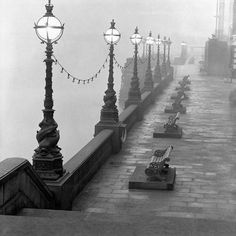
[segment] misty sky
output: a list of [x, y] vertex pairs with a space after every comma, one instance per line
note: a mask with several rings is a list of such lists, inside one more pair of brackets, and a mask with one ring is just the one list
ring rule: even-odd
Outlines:
[[[151, 29], [155, 38], [158, 34], [170, 36], [173, 42], [172, 54], [178, 54], [180, 41], [185, 41], [192, 45], [201, 45], [214, 33], [216, 0], [210, 0], [69, 0], [51, 0], [54, 7], [54, 13], [65, 25], [65, 31], [59, 42], [54, 48], [55, 54], [64, 66], [75, 76], [81, 78], [88, 78], [95, 73], [102, 64], [108, 53], [108, 48], [103, 38], [103, 33], [109, 28], [111, 19], [115, 19], [117, 29], [121, 32], [122, 37], [119, 43], [115, 48], [115, 55], [122, 65], [127, 58], [133, 55], [133, 48], [129, 41], [130, 35], [134, 32], [134, 28], [138, 26], [141, 35], [146, 36]], [[45, 12], [46, 0], [22, 0], [18, 1], [0, 0], [0, 121], [0, 159], [15, 156], [25, 157], [30, 160], [37, 143], [35, 136], [39, 123], [42, 119], [42, 114], [44, 91], [45, 66], [43, 62], [44, 57], [45, 45], [40, 44], [32, 26]], [[93, 137], [94, 125], [99, 121], [100, 109], [103, 104], [102, 100], [106, 86], [108, 73], [106, 69], [92, 85], [78, 86], [67, 80], [65, 75], [61, 74], [58, 67], [54, 65], [53, 72], [53, 82], [55, 106], [55, 118], [59, 126], [61, 137], [59, 144], [67, 160]], [[121, 73], [117, 68], [115, 74], [115, 90], [119, 93]]]

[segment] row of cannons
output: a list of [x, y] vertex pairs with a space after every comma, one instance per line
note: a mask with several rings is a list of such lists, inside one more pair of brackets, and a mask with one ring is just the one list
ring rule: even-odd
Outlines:
[[[129, 184], [129, 189], [162, 189], [173, 190], [175, 182], [176, 174], [176, 170], [177, 169], [170, 167], [169, 163], [171, 159], [170, 156], [174, 146], [169, 145], [166, 149], [162, 150], [155, 150], [147, 166], [142, 166], [144, 165], [137, 166], [133, 174], [130, 179]], [[180, 119], [180, 114], [186, 114], [186, 108], [180, 103], [184, 100], [189, 98], [187, 91], [190, 91], [190, 86], [191, 82], [188, 74], [180, 81], [178, 87], [176, 87], [176, 93], [172, 94], [171, 97], [174, 101], [171, 106], [167, 106], [165, 109], [165, 113], [173, 113], [173, 115], [170, 115], [166, 123], [155, 130], [153, 134], [154, 138], [182, 138], [182, 128], [175, 123]]]

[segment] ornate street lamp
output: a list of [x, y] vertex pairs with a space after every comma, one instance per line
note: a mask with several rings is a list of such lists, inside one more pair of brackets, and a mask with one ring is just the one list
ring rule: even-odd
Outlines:
[[170, 38], [169, 36], [167, 43], [168, 49], [167, 62], [167, 67], [169, 71], [169, 69], [171, 64], [170, 61], [170, 48], [172, 43], [170, 39]]
[[154, 82], [158, 82], [157, 83], [161, 82], [161, 77], [162, 77], [161, 73], [160, 62], [160, 46], [162, 42], [160, 38], [160, 36], [158, 33], [158, 37], [155, 41], [155, 42], [157, 45], [157, 61], [156, 66], [154, 72]]
[[125, 108], [132, 104], [139, 104], [141, 100], [141, 94], [139, 84], [138, 72], [137, 65], [138, 49], [138, 45], [141, 43], [142, 39], [142, 38], [138, 32], [138, 27], [136, 27], [135, 32], [130, 38], [131, 42], [134, 46], [135, 47], [134, 54], [134, 61], [133, 76], [131, 79], [130, 87], [128, 95], [128, 99], [125, 104]]
[[115, 23], [112, 19], [111, 26], [104, 34], [104, 38], [106, 42], [110, 45], [110, 51], [109, 55], [110, 59], [109, 66], [108, 87], [106, 91], [105, 90], [105, 95], [103, 99], [105, 104], [102, 108], [101, 112], [100, 121], [103, 122], [108, 123], [115, 123], [119, 121], [118, 114], [118, 110], [116, 104], [117, 99], [116, 97], [116, 93], [113, 87], [114, 87], [113, 69], [114, 49], [114, 45], [117, 44], [120, 39], [121, 35], [117, 29], [115, 27]]
[[153, 88], [152, 72], [151, 67], [151, 48], [154, 42], [154, 38], [152, 37], [152, 33], [150, 32], [148, 37], [146, 39], [146, 45], [148, 45], [148, 63], [146, 72], [145, 76], [144, 87], [144, 91], [151, 91]]
[[39, 145], [35, 152], [33, 156], [33, 166], [36, 171], [42, 179], [49, 180], [55, 180], [59, 178], [63, 175], [63, 170], [62, 161], [63, 157], [60, 151], [62, 149], [57, 146], [60, 137], [59, 132], [57, 129], [58, 126], [56, 122], [53, 117], [54, 111], [53, 107], [52, 88], [52, 63], [55, 61], [52, 59], [53, 49], [53, 43], [57, 44], [57, 42], [61, 37], [63, 33], [64, 27], [59, 20], [52, 14], [53, 6], [49, 0], [47, 5], [45, 5], [46, 9], [46, 12], [44, 16], [38, 20], [34, 27], [37, 35], [42, 43], [46, 43], [46, 58], [44, 61], [46, 65], [46, 77], [45, 96], [43, 114], [43, 119], [39, 125], [40, 129], [37, 133], [36, 137]]
[[100, 120], [95, 126], [95, 136], [100, 132], [105, 129], [109, 129], [114, 131], [112, 138], [112, 149], [113, 153], [118, 153], [120, 150], [122, 146], [122, 138], [121, 140], [122, 133], [125, 129], [125, 126], [119, 121], [118, 110], [116, 104], [117, 99], [116, 97], [116, 93], [113, 87], [114, 87], [113, 69], [114, 51], [114, 45], [116, 45], [120, 39], [121, 35], [117, 29], [115, 28], [115, 24], [114, 20], [112, 20], [110, 28], [108, 29], [104, 35], [105, 40], [110, 47], [109, 58], [110, 56], [109, 67], [109, 74], [108, 79], [107, 90], [105, 91], [105, 95], [103, 99], [105, 104], [103, 106], [101, 110], [100, 119]]
[[166, 65], [166, 46], [167, 44], [166, 35], [162, 41], [163, 47], [163, 55], [162, 70], [162, 76], [165, 77], [166, 77], [167, 72], [166, 68], [167, 70]]

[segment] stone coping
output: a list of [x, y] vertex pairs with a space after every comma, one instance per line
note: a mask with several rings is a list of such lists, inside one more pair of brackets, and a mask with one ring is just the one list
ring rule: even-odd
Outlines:
[[102, 131], [97, 135], [86, 145], [69, 160], [63, 166], [66, 171], [69, 172], [70, 175], [86, 161], [88, 157], [92, 155], [97, 149], [113, 135], [114, 131], [112, 130], [107, 129]]

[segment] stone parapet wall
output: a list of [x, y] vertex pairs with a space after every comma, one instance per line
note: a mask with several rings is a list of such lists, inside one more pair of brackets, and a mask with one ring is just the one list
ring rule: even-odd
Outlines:
[[51, 193], [46, 185], [40, 178], [34, 170], [31, 165], [26, 159], [20, 158], [8, 158], [1, 162], [0, 163], [0, 214], [15, 214], [21, 209], [25, 207], [42, 208], [54, 208], [54, 198], [52, 193]]
[[[15, 214], [21, 209], [26, 207], [39, 208], [71, 209], [73, 201], [75, 198], [91, 179], [103, 164], [114, 152], [114, 138], [116, 134], [115, 129], [107, 129], [105, 128], [97, 133], [95, 137], [84, 147], [67, 162], [63, 166], [65, 172], [63, 176], [56, 181], [47, 181], [43, 182], [34, 170], [31, 165], [27, 160], [19, 158], [13, 158], [7, 159], [0, 163], [0, 214]], [[173, 78], [173, 71], [159, 83], [154, 85], [153, 91], [143, 93], [142, 98], [139, 104], [129, 106], [119, 115], [119, 122], [127, 133], [137, 121], [141, 120], [145, 110], [155, 101], [156, 97], [158, 97]], [[116, 142], [120, 142], [118, 138]]]

